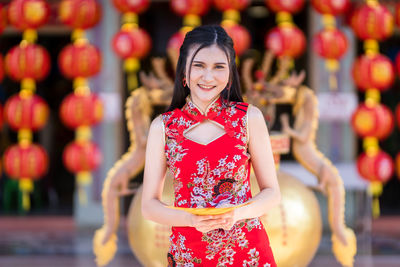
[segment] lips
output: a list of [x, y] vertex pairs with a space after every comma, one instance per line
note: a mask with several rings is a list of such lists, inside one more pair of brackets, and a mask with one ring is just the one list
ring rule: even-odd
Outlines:
[[216, 87], [217, 86], [209, 85], [198, 84], [198, 86], [202, 89], [206, 90], [210, 90]]

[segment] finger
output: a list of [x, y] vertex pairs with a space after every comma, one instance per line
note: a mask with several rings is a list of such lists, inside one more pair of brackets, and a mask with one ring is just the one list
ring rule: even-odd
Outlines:
[[233, 225], [229, 224], [230, 225], [225, 225], [221, 228], [227, 231], [231, 230], [233, 227]]
[[229, 212], [224, 213], [220, 215], [219, 215], [218, 219], [228, 219], [232, 218], [234, 214], [233, 215], [233, 211], [229, 211]]
[[196, 215], [195, 218], [195, 220], [200, 221], [212, 220], [213, 218], [213, 216], [209, 215]]
[[208, 221], [202, 221], [195, 226], [203, 229], [205, 228], [210, 229], [217, 229], [222, 227], [222, 225], [226, 224], [226, 221], [224, 220], [212, 220]]
[[213, 227], [215, 226], [206, 225], [208, 226], [199, 226], [195, 227], [196, 229], [197, 230], [203, 233], [206, 233], [215, 229], [218, 229], [218, 227]]
[[205, 225], [214, 226], [212, 227], [217, 226], [223, 224], [227, 222], [227, 220], [223, 219], [211, 219], [209, 220], [203, 220], [199, 222], [198, 221], [198, 225]]

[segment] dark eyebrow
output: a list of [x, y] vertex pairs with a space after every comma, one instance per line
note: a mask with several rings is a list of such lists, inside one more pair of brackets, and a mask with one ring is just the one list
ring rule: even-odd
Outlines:
[[[228, 63], [222, 62], [216, 62], [215, 65], [225, 65]], [[193, 63], [198, 63], [205, 64], [205, 63], [201, 61], [193, 60]]]

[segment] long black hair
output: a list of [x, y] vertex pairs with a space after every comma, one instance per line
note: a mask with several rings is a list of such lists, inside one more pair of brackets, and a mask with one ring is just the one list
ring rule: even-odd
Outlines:
[[[186, 34], [184, 41], [180, 49], [180, 53], [177, 65], [173, 95], [171, 103], [167, 110], [167, 111], [171, 111], [177, 108], [182, 108], [186, 102], [186, 97], [190, 94], [190, 90], [188, 86], [184, 86], [182, 82], [185, 75], [186, 65], [189, 51], [192, 47], [197, 46], [197, 48], [190, 60], [189, 69], [189, 76], [190, 74], [191, 66], [194, 58], [199, 51], [204, 48], [209, 46], [216, 45], [223, 51], [224, 51], [228, 59], [229, 65], [229, 81], [227, 86], [221, 93], [221, 97], [229, 101], [243, 102], [240, 86], [239, 77], [235, 60], [236, 55], [233, 46], [233, 42], [231, 38], [220, 25], [206, 25], [204, 26], [197, 27]], [[189, 82], [190, 77], [186, 78]]]

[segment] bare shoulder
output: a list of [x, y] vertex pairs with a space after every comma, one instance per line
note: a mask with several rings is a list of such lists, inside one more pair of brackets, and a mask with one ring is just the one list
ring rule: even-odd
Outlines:
[[249, 104], [248, 109], [248, 114], [249, 122], [251, 123], [252, 121], [257, 122], [261, 121], [260, 120], [264, 121], [264, 118], [262, 113], [260, 109], [257, 107], [251, 104]]
[[157, 135], [155, 136], [161, 136], [163, 135], [164, 127], [163, 118], [162, 120], [162, 115], [160, 114], [153, 120], [150, 126], [149, 138], [151, 136]]
[[268, 131], [264, 117], [260, 109], [257, 107], [253, 105], [249, 105], [248, 110], [248, 137], [249, 142], [250, 144], [253, 139], [253, 143], [258, 142], [259, 138], [263, 138], [268, 135]]

